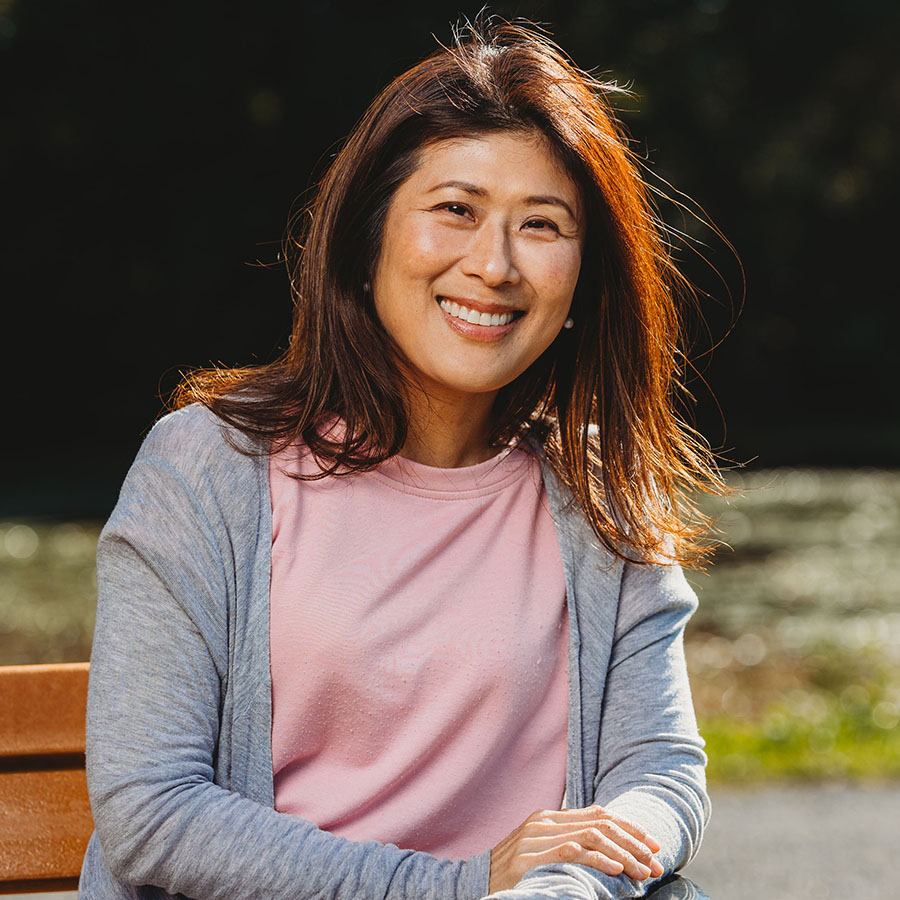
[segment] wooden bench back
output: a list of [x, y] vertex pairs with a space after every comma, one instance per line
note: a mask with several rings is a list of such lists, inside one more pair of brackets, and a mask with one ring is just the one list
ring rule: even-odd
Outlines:
[[89, 665], [68, 664], [0, 667], [0, 893], [75, 889], [86, 845], [93, 829], [84, 771], [85, 715]]

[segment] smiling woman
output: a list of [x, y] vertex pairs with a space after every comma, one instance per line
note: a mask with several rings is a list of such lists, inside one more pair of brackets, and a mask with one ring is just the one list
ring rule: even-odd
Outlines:
[[96, 829], [83, 864], [84, 897], [400, 898], [605, 900], [637, 896], [692, 858], [708, 815], [702, 742], [696, 730], [682, 650], [683, 626], [697, 604], [678, 566], [702, 555], [702, 525], [679, 500], [686, 490], [721, 488], [709, 454], [676, 415], [679, 277], [607, 98], [615, 90], [580, 71], [545, 37], [525, 27], [489, 23], [465, 34], [392, 82], [376, 99], [335, 160], [287, 247], [296, 318], [289, 350], [267, 367], [193, 373], [144, 443], [99, 543], [97, 623], [89, 691], [87, 769]]

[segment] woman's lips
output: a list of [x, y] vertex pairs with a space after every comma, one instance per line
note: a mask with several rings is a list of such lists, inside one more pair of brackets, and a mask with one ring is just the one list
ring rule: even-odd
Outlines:
[[468, 338], [484, 341], [498, 340], [513, 329], [524, 313], [498, 304], [489, 304], [467, 300], [462, 302], [456, 298], [438, 297], [437, 301], [448, 324], [456, 332]]
[[443, 310], [459, 320], [478, 325], [487, 326], [505, 325], [512, 321], [515, 317], [513, 310], [503, 307], [493, 310], [479, 309], [468, 304], [458, 303], [457, 301], [442, 297], [437, 301]]

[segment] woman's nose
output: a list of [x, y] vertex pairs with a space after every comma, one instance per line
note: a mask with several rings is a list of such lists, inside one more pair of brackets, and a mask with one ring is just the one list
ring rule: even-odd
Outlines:
[[513, 249], [506, 228], [499, 224], [484, 223], [475, 233], [462, 261], [462, 269], [464, 273], [478, 277], [487, 285], [492, 286], [517, 283], [520, 276], [514, 260]]

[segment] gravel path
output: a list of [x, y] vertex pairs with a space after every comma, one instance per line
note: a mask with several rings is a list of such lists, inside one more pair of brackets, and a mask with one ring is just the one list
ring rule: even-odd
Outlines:
[[865, 785], [770, 786], [735, 789], [712, 788], [713, 815], [698, 857], [684, 872], [714, 900], [845, 900], [852, 897], [867, 900], [897, 900], [900, 896], [900, 879], [896, 871], [900, 830], [900, 783]]
[[[857, 785], [756, 786], [743, 790], [712, 788], [713, 814], [699, 857], [683, 872], [713, 900], [897, 900], [900, 896], [900, 878], [895, 871], [900, 833], [900, 783]], [[22, 900], [75, 900], [76, 894], [23, 895]]]

